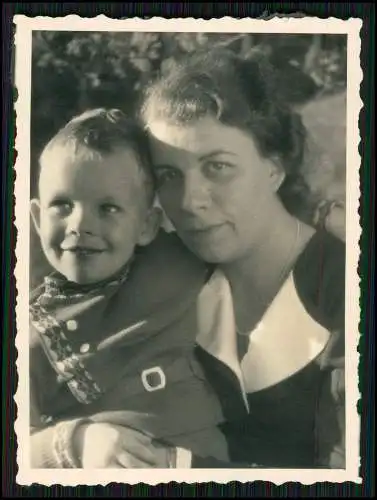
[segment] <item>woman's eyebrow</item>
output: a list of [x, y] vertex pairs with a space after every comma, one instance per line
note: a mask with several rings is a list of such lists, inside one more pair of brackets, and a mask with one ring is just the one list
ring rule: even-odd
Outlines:
[[205, 154], [199, 157], [199, 159], [200, 161], [205, 160], [214, 156], [221, 155], [219, 154], [224, 154], [234, 156], [236, 156], [237, 155], [233, 152], [225, 150], [219, 149], [218, 149]]

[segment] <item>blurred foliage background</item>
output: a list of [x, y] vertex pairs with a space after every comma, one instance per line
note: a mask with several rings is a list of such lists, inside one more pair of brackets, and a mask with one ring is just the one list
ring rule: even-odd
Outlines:
[[[36, 177], [38, 157], [45, 143], [73, 116], [89, 108], [102, 106], [119, 108], [133, 114], [142, 86], [160, 72], [164, 72], [185, 54], [216, 44], [225, 45], [246, 58], [254, 50], [261, 51], [268, 56], [278, 71], [281, 81], [279, 86], [283, 99], [303, 110], [306, 123], [321, 144], [326, 144], [330, 160], [319, 162], [320, 151], [315, 146], [311, 152], [312, 159], [307, 162], [307, 177], [318, 192], [344, 193], [345, 183], [345, 117], [346, 59], [347, 40], [345, 35], [231, 34], [204, 33], [78, 32], [48, 32], [38, 31], [33, 33], [32, 70], [31, 145], [31, 196], [36, 194]], [[35, 231], [31, 230], [31, 287], [35, 286], [49, 269], [42, 253]], [[337, 180], [334, 176], [334, 164], [339, 164]]]
[[[31, 145], [33, 166], [42, 147], [63, 124], [75, 115], [91, 107], [108, 106], [121, 108], [132, 113], [140, 91], [145, 83], [161, 71], [165, 71], [181, 57], [198, 49], [216, 44], [226, 45], [246, 57], [250, 51], [259, 50], [269, 56], [281, 76], [281, 92], [289, 102], [300, 105], [321, 94], [334, 93], [346, 87], [346, 37], [341, 35], [319, 35], [253, 34], [239, 35], [235, 34], [110, 32], [40, 32], [33, 33]], [[35, 188], [35, 179], [33, 175], [32, 192]]]

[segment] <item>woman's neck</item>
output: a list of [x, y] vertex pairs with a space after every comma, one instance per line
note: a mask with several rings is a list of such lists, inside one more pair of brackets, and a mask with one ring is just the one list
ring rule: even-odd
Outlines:
[[312, 228], [302, 223], [284, 211], [270, 219], [271, 223], [266, 230], [259, 235], [259, 243], [252, 248], [246, 255], [234, 261], [220, 266], [231, 285], [236, 314], [241, 318], [239, 322], [245, 326], [254, 321], [254, 316], [261, 316], [278, 292], [292, 267], [314, 232]]

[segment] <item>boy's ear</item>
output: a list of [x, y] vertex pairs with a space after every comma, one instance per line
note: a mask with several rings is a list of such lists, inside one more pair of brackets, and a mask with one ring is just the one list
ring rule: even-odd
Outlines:
[[38, 199], [32, 199], [30, 202], [30, 211], [33, 222], [35, 228], [37, 233], [40, 234], [40, 203]]
[[139, 236], [138, 245], [145, 246], [152, 242], [156, 236], [160, 228], [162, 219], [162, 210], [154, 205], [153, 207], [149, 209], [144, 225], [141, 231]]

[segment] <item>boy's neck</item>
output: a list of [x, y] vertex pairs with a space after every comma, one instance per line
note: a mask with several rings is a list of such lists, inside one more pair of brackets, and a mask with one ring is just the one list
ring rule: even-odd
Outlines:
[[98, 282], [88, 283], [81, 284], [73, 281], [68, 280], [65, 276], [56, 271], [50, 275], [45, 278], [45, 284], [48, 286], [54, 286], [56, 287], [74, 291], [77, 291], [77, 293], [88, 293], [94, 290], [102, 288], [110, 283], [117, 281], [122, 282], [127, 279], [129, 272], [133, 259], [131, 259], [121, 268], [117, 272], [110, 276]]

